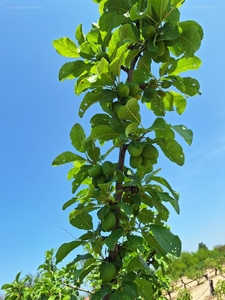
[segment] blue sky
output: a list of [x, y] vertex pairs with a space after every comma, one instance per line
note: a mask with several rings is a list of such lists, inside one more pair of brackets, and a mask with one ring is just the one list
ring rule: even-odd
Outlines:
[[[35, 274], [37, 268], [43, 261], [45, 251], [72, 240], [71, 234], [76, 237], [81, 233], [68, 224], [68, 211], [61, 211], [62, 204], [71, 198], [71, 184], [66, 177], [70, 166], [51, 167], [52, 160], [59, 154], [67, 150], [73, 150], [69, 137], [69, 131], [75, 122], [81, 122], [88, 134], [90, 113], [80, 120], [77, 113], [81, 97], [75, 96], [73, 90], [74, 81], [59, 82], [57, 77], [59, 69], [67, 60], [57, 54], [52, 45], [52, 40], [67, 36], [73, 39], [75, 30], [78, 24], [83, 23], [84, 32], [88, 32], [91, 22], [96, 22], [98, 18], [97, 5], [90, 0], [77, 1], [71, 0], [64, 1], [36, 0], [1, 0], [0, 5], [0, 37], [1, 41], [0, 56], [1, 71], [0, 76], [1, 87], [0, 92], [1, 105], [0, 114], [0, 239], [0, 285], [11, 282], [18, 272]], [[181, 212], [179, 216], [172, 212], [169, 222], [172, 232], [179, 235], [183, 244], [183, 250], [196, 251], [199, 242], [203, 242], [210, 248], [217, 244], [225, 244], [225, 208], [224, 193], [225, 175], [224, 171], [225, 145], [224, 118], [225, 120], [224, 81], [223, 73], [225, 66], [223, 56], [224, 50], [225, 4], [223, 0], [187, 0], [181, 11], [181, 20], [194, 19], [202, 25], [205, 34], [201, 49], [196, 53], [203, 61], [202, 68], [189, 74], [199, 80], [203, 94], [189, 99], [187, 109], [183, 115], [167, 114], [167, 122], [174, 125], [183, 124], [194, 131], [194, 140], [191, 147], [182, 142], [186, 157], [186, 162], [183, 168], [163, 159], [161, 173], [181, 195], [180, 200]], [[149, 111], [144, 117], [149, 119]], [[98, 107], [92, 107], [97, 111]]]

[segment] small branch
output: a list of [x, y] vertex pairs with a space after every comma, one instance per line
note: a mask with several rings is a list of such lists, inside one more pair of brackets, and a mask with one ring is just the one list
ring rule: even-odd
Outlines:
[[92, 295], [94, 294], [94, 293], [88, 290], [75, 286], [73, 286], [69, 284], [62, 282], [61, 282], [63, 285], [71, 288], [75, 290], [78, 290], [83, 292], [88, 293]]

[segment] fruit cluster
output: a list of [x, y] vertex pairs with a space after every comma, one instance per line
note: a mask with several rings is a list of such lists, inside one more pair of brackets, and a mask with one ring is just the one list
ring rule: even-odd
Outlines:
[[130, 166], [133, 168], [137, 168], [142, 165], [142, 166], [146, 166], [152, 164], [152, 165], [156, 163], [159, 155], [159, 153], [156, 147], [149, 143], [142, 142], [136, 141], [132, 141], [128, 146], [128, 148], [127, 148], [130, 155]]
[[178, 38], [173, 39], [169, 40], [162, 40], [157, 39], [160, 35], [158, 31], [158, 27], [157, 29], [154, 24], [147, 24], [143, 26], [142, 31], [142, 35], [144, 39], [148, 42], [148, 49], [150, 50], [152, 59], [157, 63], [162, 62], [167, 62], [170, 58], [170, 52], [168, 48], [168, 47], [176, 45], [178, 41]]
[[124, 172], [122, 172], [116, 168], [116, 164], [113, 163], [109, 161], [106, 161], [101, 165], [98, 164], [90, 168], [88, 172], [90, 177], [92, 178], [92, 184], [93, 184], [95, 188], [99, 188], [99, 184], [103, 184], [109, 182], [115, 175], [116, 177], [115, 181], [118, 183], [122, 183], [124, 181], [125, 177], [123, 173]]
[[141, 97], [140, 90], [138, 83], [134, 82], [130, 82], [124, 83], [121, 82], [117, 87], [116, 91], [118, 100], [112, 103], [112, 110], [117, 116], [118, 114], [119, 109], [122, 105], [126, 105], [129, 100], [133, 98], [137, 99], [138, 101]]

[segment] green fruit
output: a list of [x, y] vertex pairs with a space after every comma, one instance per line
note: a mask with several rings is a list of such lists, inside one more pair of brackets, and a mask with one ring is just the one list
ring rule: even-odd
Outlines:
[[102, 169], [103, 173], [107, 176], [112, 176], [114, 174], [115, 168], [114, 164], [113, 163], [109, 161], [105, 161], [102, 165]]
[[137, 94], [133, 96], [134, 98], [138, 100], [141, 99], [141, 94]]
[[131, 143], [127, 146], [129, 147], [127, 148], [130, 155], [134, 157], [137, 157], [142, 153], [143, 147], [139, 146], [137, 146], [133, 143]]
[[158, 158], [159, 154], [159, 153], [156, 147], [155, 147], [151, 144], [146, 144], [142, 152], [142, 156], [145, 158], [150, 159], [154, 159]]
[[130, 166], [133, 168], [137, 168], [141, 165], [142, 161], [142, 156], [140, 155], [136, 157], [132, 156], [130, 156]]
[[117, 86], [117, 93], [119, 97], [120, 98], [124, 98], [128, 96], [130, 91], [129, 86], [127, 84], [121, 83]]
[[146, 88], [144, 91], [144, 95], [143, 93], [144, 98], [146, 98], [148, 100], [150, 100], [145, 102], [149, 102], [153, 99], [157, 97], [157, 92], [155, 88], [149, 87], [150, 88]]
[[112, 104], [112, 109], [115, 114], [118, 115], [119, 108], [122, 106], [122, 103], [118, 101], [114, 102]]
[[103, 58], [104, 58], [108, 61], [109, 61], [109, 57], [107, 53], [102, 51], [100, 52], [96, 55], [96, 61], [100, 61], [102, 57]]
[[168, 48], [166, 46], [165, 51], [163, 55], [159, 57], [160, 61], [164, 63], [164, 62], [168, 62], [170, 58], [170, 52]]
[[116, 172], [116, 174], [115, 174], [117, 177], [116, 182], [118, 183], [122, 183], [125, 179], [125, 175], [120, 171], [122, 170], [117, 169]]
[[88, 171], [90, 177], [97, 177], [101, 175], [102, 173], [102, 167], [100, 165], [96, 165], [94, 166], [90, 169]]
[[106, 178], [105, 174], [101, 174], [101, 175], [97, 177], [97, 185], [100, 184], [102, 184], [106, 182]]
[[149, 25], [145, 25], [142, 30], [142, 34], [145, 39], [148, 40], [148, 41], [153, 39], [156, 33], [156, 29], [155, 26], [148, 24]]
[[178, 42], [178, 38], [171, 40], [165, 40], [164, 42], [166, 46], [173, 46], [177, 44]]
[[165, 52], [166, 47], [165, 46], [164, 42], [162, 41], [158, 41], [154, 44], [158, 47], [157, 54], [158, 56], [162, 56]]
[[113, 263], [106, 263], [102, 265], [101, 265], [99, 269], [100, 273], [100, 277], [103, 282], [106, 283], [111, 282], [116, 276], [116, 268]]
[[115, 215], [111, 212], [108, 212], [104, 217], [102, 221], [102, 230], [106, 232], [113, 230], [116, 224], [116, 219]]
[[136, 95], [139, 91], [139, 87], [138, 83], [134, 82], [128, 82], [127, 84], [130, 90], [129, 95], [132, 96]]

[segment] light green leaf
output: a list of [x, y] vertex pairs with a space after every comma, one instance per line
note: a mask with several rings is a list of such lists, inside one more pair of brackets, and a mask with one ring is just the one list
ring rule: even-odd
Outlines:
[[155, 238], [159, 244], [166, 252], [178, 257], [180, 256], [181, 250], [181, 242], [178, 236], [173, 234], [169, 229], [160, 225], [151, 225], [151, 231], [152, 231]]
[[86, 159], [80, 156], [69, 151], [65, 151], [67, 152], [64, 152], [56, 157], [52, 163], [53, 166], [57, 166], [68, 163], [76, 161], [85, 161]]
[[92, 129], [91, 134], [88, 138], [87, 140], [93, 139], [97, 139], [105, 141], [113, 140], [119, 137], [120, 135], [120, 133], [119, 133], [113, 129], [109, 126], [105, 125], [100, 125], [93, 128]]
[[56, 264], [57, 264], [63, 260], [70, 252], [81, 245], [85, 244], [85, 241], [73, 241], [71, 242], [62, 244], [58, 249], [56, 253]]
[[121, 67], [124, 63], [125, 59], [124, 54], [127, 50], [127, 48], [129, 44], [129, 42], [128, 42], [123, 45], [119, 47], [116, 53], [116, 55], [112, 62], [111, 61], [110, 66], [109, 68], [111, 72], [117, 76], [119, 76], [121, 71]]
[[138, 131], [138, 127], [139, 123], [137, 122], [133, 122], [129, 124], [126, 128], [125, 133], [128, 138], [129, 136], [130, 135], [139, 136]]
[[187, 102], [185, 98], [180, 94], [176, 92], [172, 91], [168, 92], [167, 92], [165, 97], [163, 99], [164, 104], [167, 111], [173, 111], [175, 105], [177, 113], [181, 115], [185, 110], [186, 108]]
[[53, 41], [53, 45], [57, 52], [61, 55], [66, 57], [77, 58], [80, 56], [79, 53], [78, 49], [76, 45], [72, 40], [67, 37], [65, 37]]
[[80, 45], [86, 41], [85, 36], [82, 29], [82, 24], [79, 24], [76, 29], [75, 36], [79, 44]]
[[72, 145], [74, 146], [77, 151], [81, 152], [85, 152], [85, 147], [84, 149], [86, 136], [83, 127], [78, 123], [76, 123], [72, 128], [70, 132], [70, 137]]
[[118, 117], [123, 120], [131, 120], [129, 121], [140, 123], [141, 119], [140, 112], [139, 114], [140, 107], [137, 100], [135, 98], [131, 98], [127, 103], [126, 105], [120, 107], [118, 113]]
[[187, 142], [190, 146], [193, 140], [193, 131], [187, 128], [186, 126], [182, 125], [175, 125], [171, 127], [173, 128], [171, 129], [174, 129], [179, 135], [183, 137], [186, 142]]
[[173, 71], [169, 71], [169, 74], [172, 75], [177, 75], [183, 72], [185, 72], [191, 70], [197, 70], [201, 65], [201, 60], [196, 56], [192, 56], [194, 57], [183, 57], [179, 59], [174, 61], [172, 64], [170, 69]]
[[116, 242], [122, 237], [124, 233], [124, 229], [123, 228], [119, 228], [115, 230], [104, 240], [104, 241], [108, 248], [113, 251], [115, 247]]
[[120, 34], [120, 40], [123, 41], [128, 39], [130, 42], [134, 43], [138, 42], [139, 38], [139, 34], [137, 28], [132, 23], [130, 24], [125, 24], [121, 26], [119, 30]]
[[138, 291], [141, 297], [146, 300], [152, 300], [153, 298], [153, 293], [152, 286], [151, 282], [148, 281], [144, 279], [138, 278], [135, 280], [135, 284], [136, 283], [138, 287]]

